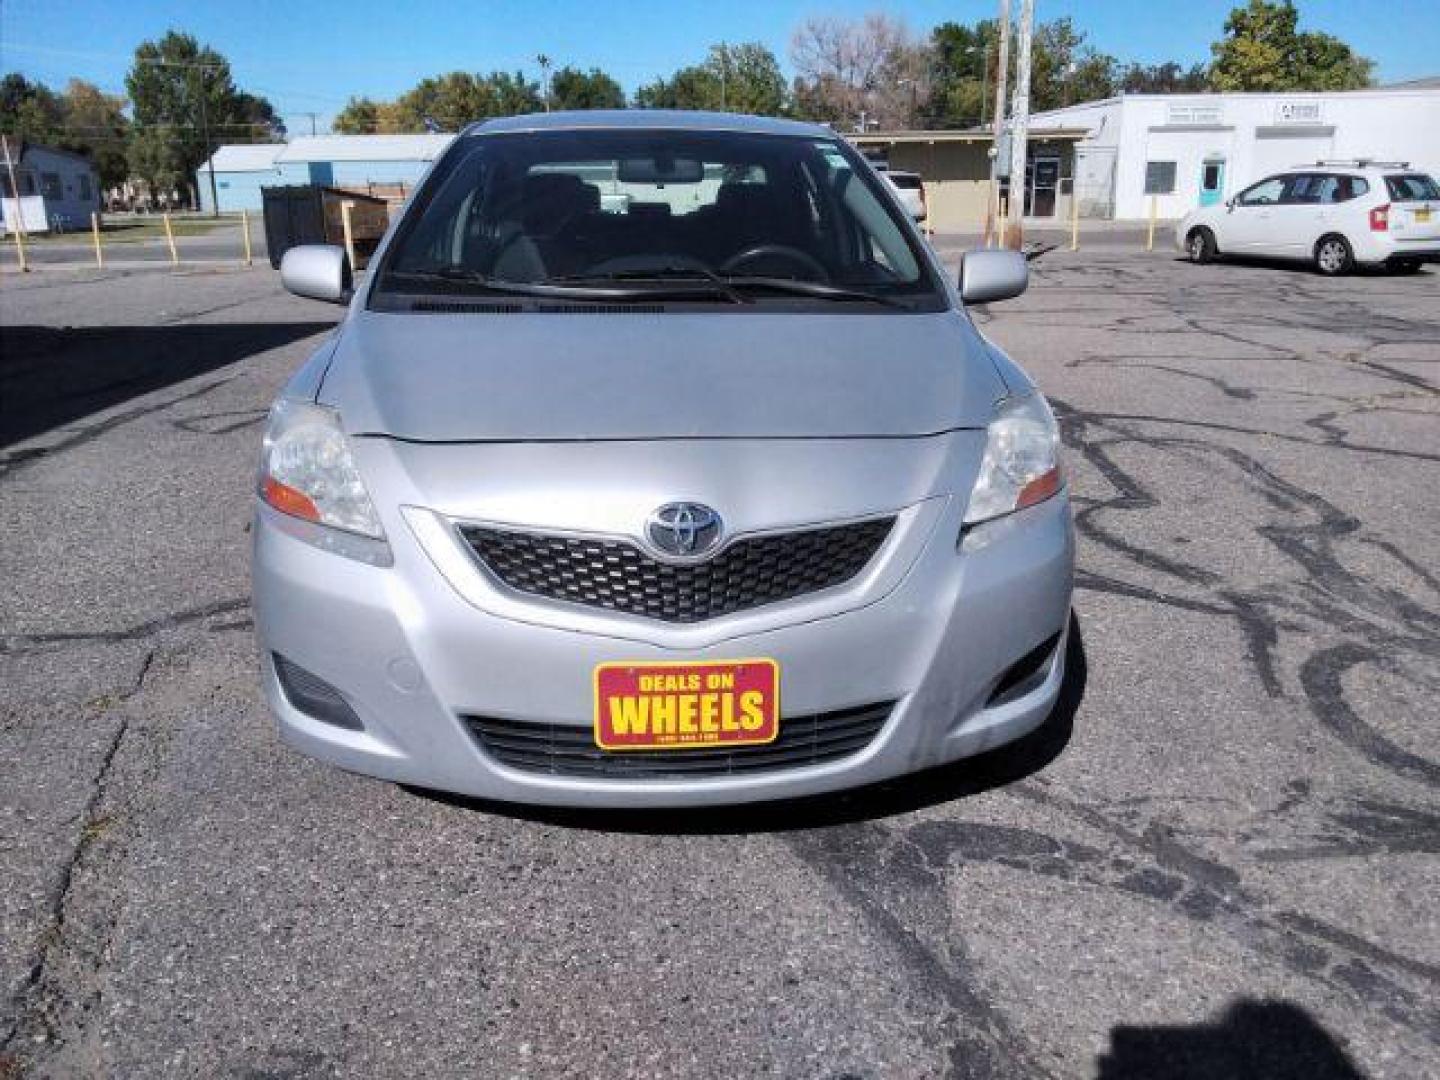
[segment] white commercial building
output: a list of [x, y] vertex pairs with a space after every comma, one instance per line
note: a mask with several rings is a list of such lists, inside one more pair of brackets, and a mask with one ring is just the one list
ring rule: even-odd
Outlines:
[[1152, 195], [1159, 218], [1177, 219], [1198, 205], [1218, 203], [1269, 174], [1321, 160], [1366, 158], [1381, 161], [1403, 161], [1440, 177], [1440, 86], [1413, 85], [1351, 92], [1126, 95], [1038, 114], [1031, 118], [1032, 130], [1085, 128], [1089, 133], [1076, 147], [1075, 188], [1082, 216], [1142, 219], [1150, 216]]

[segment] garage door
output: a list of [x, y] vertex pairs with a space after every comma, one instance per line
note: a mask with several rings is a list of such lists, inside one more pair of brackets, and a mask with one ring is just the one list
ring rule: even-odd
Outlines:
[[1257, 129], [1252, 161], [1253, 179], [1257, 180], [1274, 173], [1287, 170], [1299, 165], [1309, 165], [1332, 156], [1333, 129], [1328, 129], [1324, 135], [1304, 133], [1271, 133]]

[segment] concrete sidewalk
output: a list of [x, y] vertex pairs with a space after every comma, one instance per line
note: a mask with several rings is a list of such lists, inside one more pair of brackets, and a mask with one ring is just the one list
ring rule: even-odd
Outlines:
[[[1078, 231], [1078, 249], [1096, 248], [1144, 252], [1150, 226], [1146, 222], [1097, 220], [1080, 220]], [[1046, 219], [1036, 219], [1023, 223], [1023, 243], [1057, 244], [1068, 247], [1072, 237], [1069, 223]], [[983, 243], [984, 233], [977, 222], [973, 228], [937, 230], [929, 236], [931, 241], [938, 249], [978, 247]], [[1154, 233], [1154, 251], [1172, 251], [1175, 222], [1171, 221], [1157, 221]]]

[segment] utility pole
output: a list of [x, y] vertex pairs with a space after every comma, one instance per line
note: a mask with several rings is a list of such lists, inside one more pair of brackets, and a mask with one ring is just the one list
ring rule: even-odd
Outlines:
[[544, 108], [547, 113], [551, 111], [551, 90], [550, 75], [551, 61], [548, 55], [542, 53], [535, 58], [542, 71], [543, 99]]
[[1000, 219], [1000, 169], [999, 152], [1005, 124], [1005, 94], [1007, 82], [1010, 29], [1010, 0], [1000, 0], [996, 27], [998, 38], [998, 57], [993, 119], [994, 125], [991, 157], [989, 210], [987, 214], [987, 235], [992, 230], [997, 237], [1003, 228]]
[[310, 121], [311, 131], [312, 136], [317, 136], [317, 125], [318, 113], [314, 112], [300, 112], [295, 115], [303, 117], [308, 117]]
[[1005, 244], [1018, 250], [1021, 246], [1024, 203], [1031, 68], [1031, 54], [1034, 0], [1021, 0], [1021, 10], [1017, 43], [1017, 72], [1012, 115], [1010, 197]]
[[0, 134], [0, 144], [3, 148], [4, 159], [9, 181], [10, 193], [15, 203], [16, 220], [12, 223], [12, 227], [23, 243], [26, 233], [23, 207], [7, 136]]
[[720, 111], [727, 111], [727, 85], [728, 63], [728, 49], [726, 43], [722, 41], [719, 46], [720, 58]]
[[989, 72], [990, 50], [988, 43], [982, 41], [981, 45], [982, 53], [982, 73], [981, 106], [980, 127], [985, 128], [987, 120], [987, 110], [989, 90]]
[[202, 138], [206, 154], [210, 188], [212, 199], [212, 217], [219, 218], [218, 195], [213, 162], [214, 151], [210, 143], [206, 103], [205, 78], [207, 67], [201, 66], [198, 70], [199, 74], [200, 88], [199, 100]]

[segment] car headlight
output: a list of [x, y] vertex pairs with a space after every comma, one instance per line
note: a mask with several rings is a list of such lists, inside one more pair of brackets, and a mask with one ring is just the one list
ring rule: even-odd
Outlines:
[[987, 441], [978, 475], [971, 493], [964, 520], [967, 527], [1040, 503], [1057, 493], [1062, 485], [1059, 457], [1059, 429], [1048, 404], [1037, 390], [1023, 395], [1004, 399], [996, 405], [996, 413], [987, 428]]
[[353, 550], [345, 550], [342, 536], [335, 542], [323, 542], [323, 534], [333, 531], [384, 544], [385, 535], [373, 504], [358, 471], [338, 415], [333, 409], [298, 400], [280, 399], [271, 410], [262, 449], [258, 481], [259, 498], [282, 514], [325, 528], [319, 533], [296, 533], [304, 539], [358, 558]]

